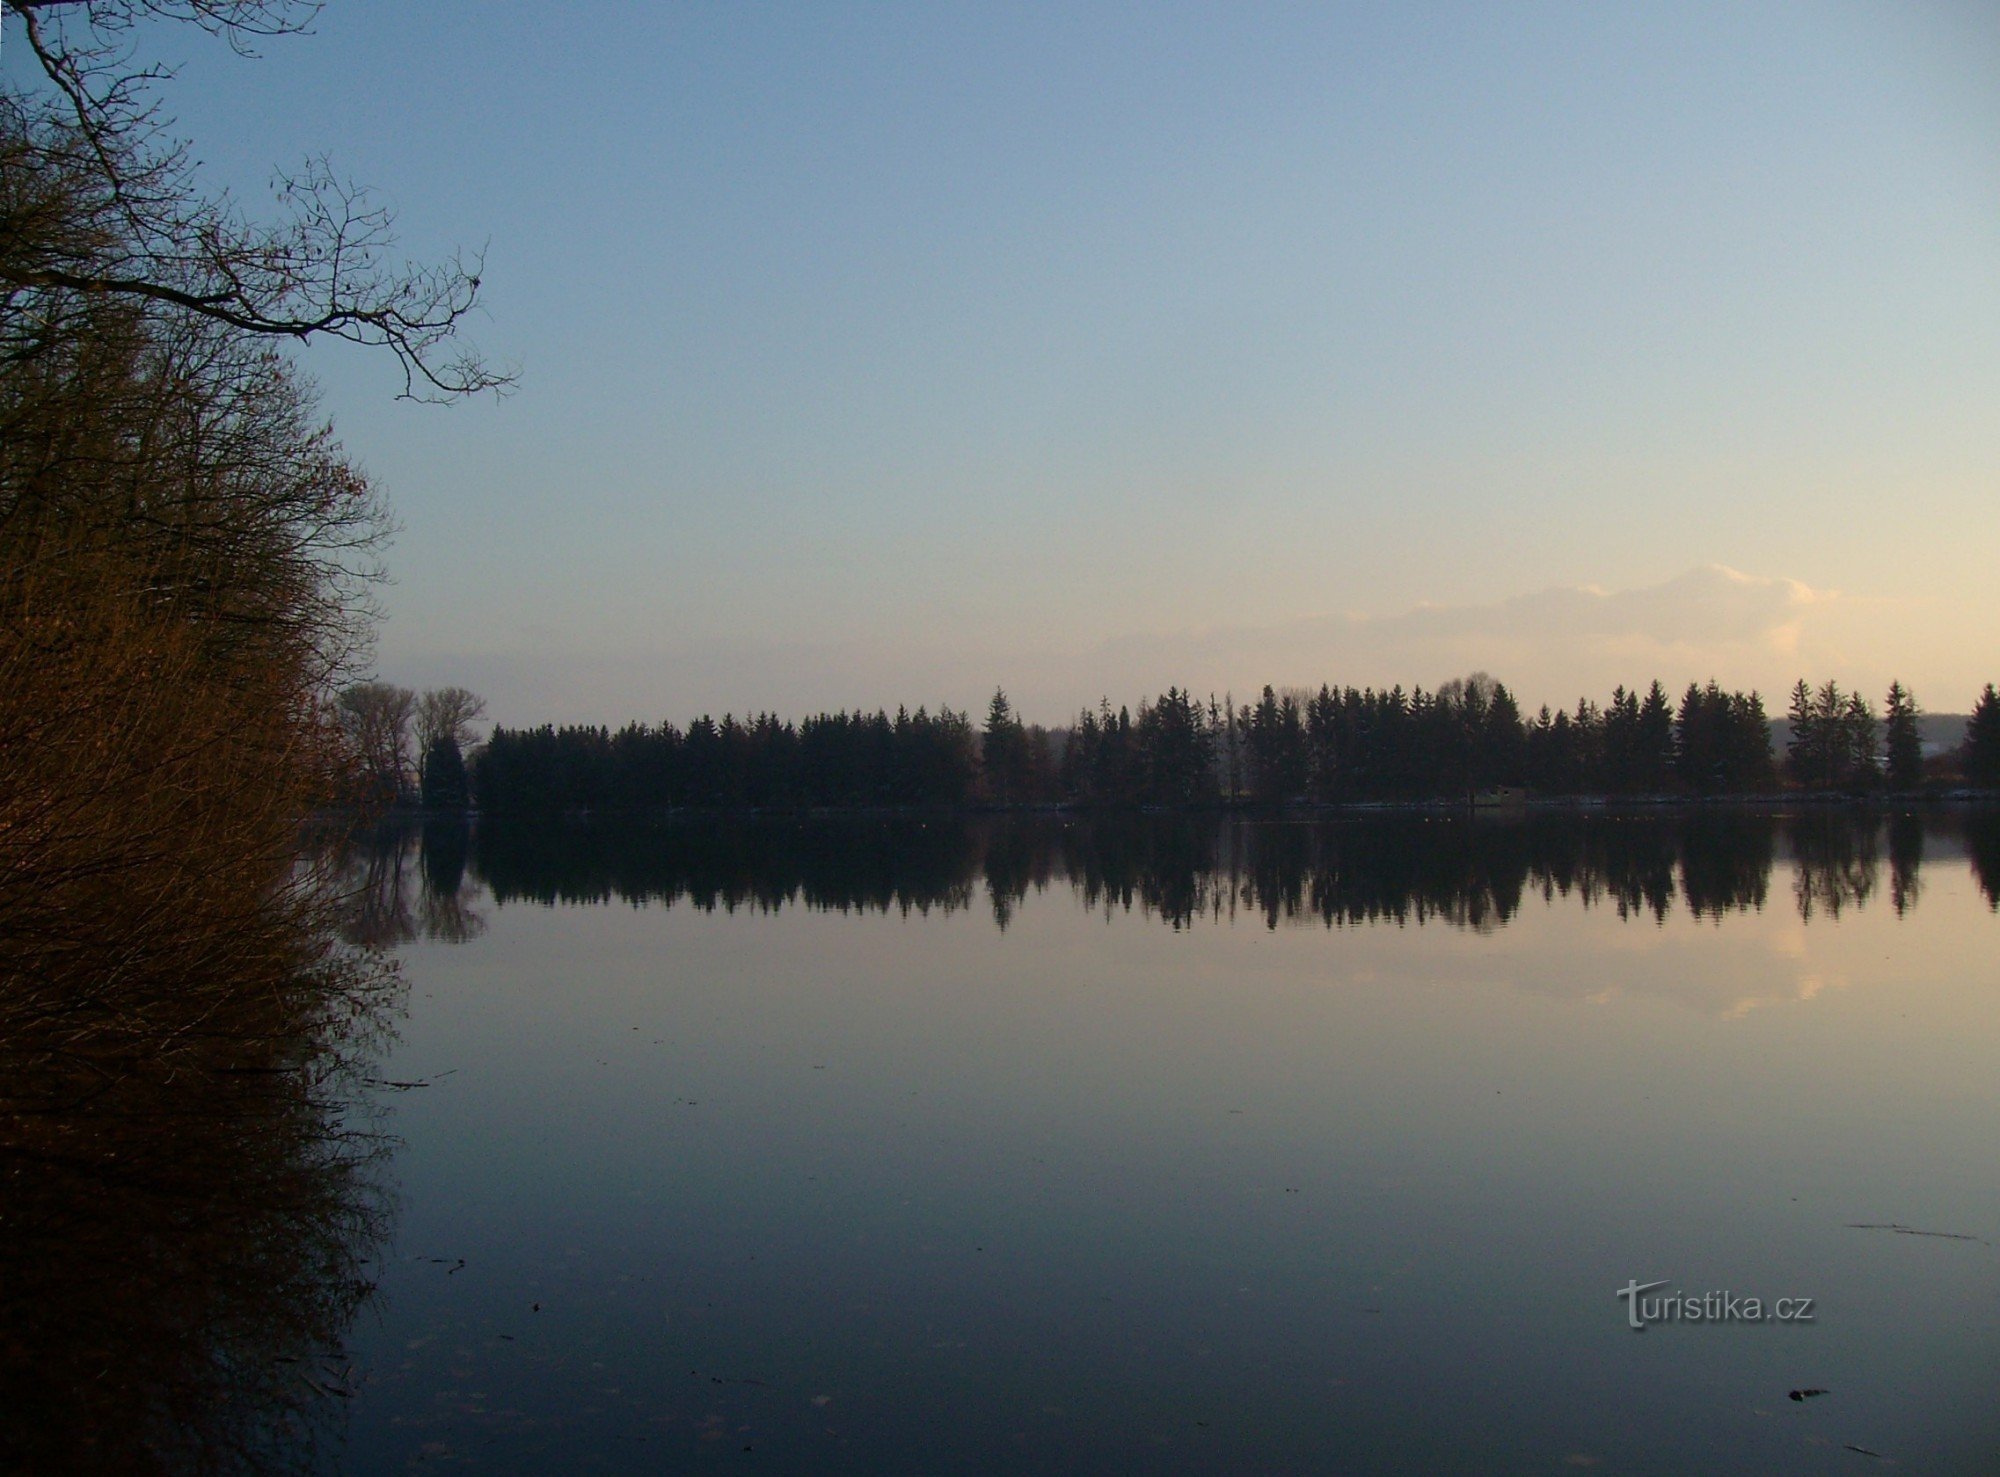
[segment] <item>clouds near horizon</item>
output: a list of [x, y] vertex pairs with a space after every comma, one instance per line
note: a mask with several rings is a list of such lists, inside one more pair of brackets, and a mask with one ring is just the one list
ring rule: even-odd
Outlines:
[[[901, 641], [863, 639], [662, 643], [658, 648], [433, 654], [390, 674], [407, 683], [462, 681], [487, 694], [495, 717], [504, 723], [685, 721], [704, 712], [773, 710], [790, 717], [817, 710], [947, 704], [977, 710], [995, 685], [1006, 687], [1029, 719], [1055, 724], [1103, 698], [1125, 705], [1174, 685], [1241, 698], [1263, 686], [1435, 686], [1452, 677], [1484, 669], [1508, 684], [1526, 705], [1564, 706], [1658, 678], [1673, 690], [1712, 676], [1728, 687], [1759, 688], [1774, 707], [1794, 680], [1832, 677], [1877, 699], [1892, 677], [1902, 679], [1934, 711], [1963, 710], [1973, 694], [1936, 687], [1920, 652], [1891, 651], [1883, 637], [1891, 603], [1710, 563], [1654, 584], [1617, 590], [1593, 585], [1553, 586], [1488, 603], [1427, 603], [1387, 614], [1328, 614], [1271, 624], [1130, 633], [1035, 650], [977, 649], [913, 635]], [[1896, 612], [1895, 631], [1908, 629], [1908, 612]]]
[[[1780, 690], [1798, 675], [1817, 675], [1828, 662], [1847, 668], [1858, 602], [1784, 577], [1751, 575], [1712, 563], [1651, 586], [1611, 591], [1595, 585], [1557, 586], [1488, 603], [1426, 603], [1394, 614], [1321, 616], [1264, 627], [1128, 637], [1105, 643], [1097, 655], [1103, 670], [1155, 671], [1172, 662], [1214, 674], [1261, 671], [1275, 685], [1437, 683], [1476, 670], [1492, 672], [1530, 703], [1568, 704], [1578, 696], [1600, 697], [1614, 686], [1661, 680], [1675, 687], [1712, 676], [1728, 685]], [[1871, 684], [1873, 674], [1841, 672], [1841, 680]]]

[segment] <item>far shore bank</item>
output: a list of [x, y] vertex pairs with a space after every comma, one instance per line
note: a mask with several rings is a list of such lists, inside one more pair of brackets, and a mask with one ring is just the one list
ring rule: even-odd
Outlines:
[[1167, 815], [1259, 820], [1337, 819], [1382, 815], [1459, 816], [1500, 819], [1550, 813], [1616, 814], [1732, 811], [1779, 814], [1795, 810], [1891, 810], [2000, 804], [2000, 791], [1959, 787], [1948, 790], [1863, 794], [1798, 791], [1740, 795], [1615, 795], [1532, 796], [1496, 801], [1482, 799], [1272, 803], [1217, 801], [1184, 805], [1103, 806], [1065, 803], [944, 805], [603, 807], [490, 811], [395, 806], [372, 814], [332, 807], [312, 813], [308, 823], [345, 825], [451, 821], [651, 821], [689, 819], [946, 819], [1043, 817], [1114, 818]]

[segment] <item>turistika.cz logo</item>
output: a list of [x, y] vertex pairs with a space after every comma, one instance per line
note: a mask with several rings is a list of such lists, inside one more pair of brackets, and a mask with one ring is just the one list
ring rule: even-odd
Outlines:
[[1643, 1332], [1649, 1325], [1667, 1323], [1814, 1323], [1816, 1299], [1809, 1297], [1782, 1297], [1769, 1300], [1722, 1290], [1698, 1294], [1672, 1291], [1649, 1295], [1669, 1286], [1670, 1278], [1641, 1284], [1632, 1279], [1615, 1294], [1627, 1303], [1628, 1327]]

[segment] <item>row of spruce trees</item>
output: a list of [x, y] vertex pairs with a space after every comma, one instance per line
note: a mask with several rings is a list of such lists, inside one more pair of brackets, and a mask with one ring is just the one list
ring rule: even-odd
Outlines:
[[[1769, 792], [1789, 783], [1813, 790], [1912, 790], [1926, 778], [1915, 702], [1900, 683], [1891, 686], [1883, 714], [1833, 682], [1793, 689], [1785, 763], [1779, 763], [1761, 696], [1691, 683], [1676, 704], [1656, 680], [1643, 694], [1620, 687], [1602, 707], [1585, 698], [1572, 710], [1525, 715], [1505, 685], [1480, 673], [1429, 692], [1322, 687], [1316, 692], [1265, 690], [1247, 707], [1173, 688], [1133, 710], [1104, 702], [1055, 731], [1022, 722], [1004, 692], [995, 692], [982, 727], [952, 709], [815, 715], [796, 725], [769, 714], [673, 726], [496, 728], [471, 765], [473, 798], [490, 812], [725, 807], [1072, 804], [1110, 807], [1449, 800], [1506, 787], [1550, 795], [1707, 795]], [[2000, 696], [1990, 684], [1977, 702], [1958, 761], [1968, 782], [2000, 785]]]

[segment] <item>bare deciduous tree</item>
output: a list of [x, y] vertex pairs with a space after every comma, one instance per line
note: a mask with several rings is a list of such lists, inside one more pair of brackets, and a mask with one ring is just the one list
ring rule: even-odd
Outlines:
[[417, 748], [419, 756], [427, 756], [436, 745], [448, 738], [462, 751], [469, 750], [474, 740], [473, 723], [485, 715], [485, 700], [463, 687], [449, 686], [427, 690], [416, 700], [415, 713]]
[[[483, 263], [479, 253], [414, 267], [393, 258], [394, 213], [316, 157], [274, 177], [278, 217], [256, 222], [227, 194], [202, 188], [185, 143], [174, 138], [154, 93], [167, 70], [133, 64], [128, 36], [141, 20], [189, 21], [249, 55], [259, 40], [302, 30], [318, 7], [284, 0], [0, 0], [0, 13], [16, 15], [49, 90], [38, 98], [10, 92], [4, 98], [10, 200], [0, 206], [0, 289], [33, 319], [66, 317], [78, 299], [123, 298], [188, 312], [255, 336], [304, 340], [326, 336], [387, 349], [402, 366], [406, 397], [444, 398], [508, 385], [512, 374], [489, 366], [458, 334], [477, 300]], [[37, 335], [15, 323], [0, 352], [15, 358], [34, 351]]]
[[340, 692], [336, 707], [338, 720], [354, 759], [366, 777], [372, 798], [380, 803], [393, 803], [407, 790], [411, 769], [410, 736], [416, 696], [408, 689], [380, 681], [353, 684]]

